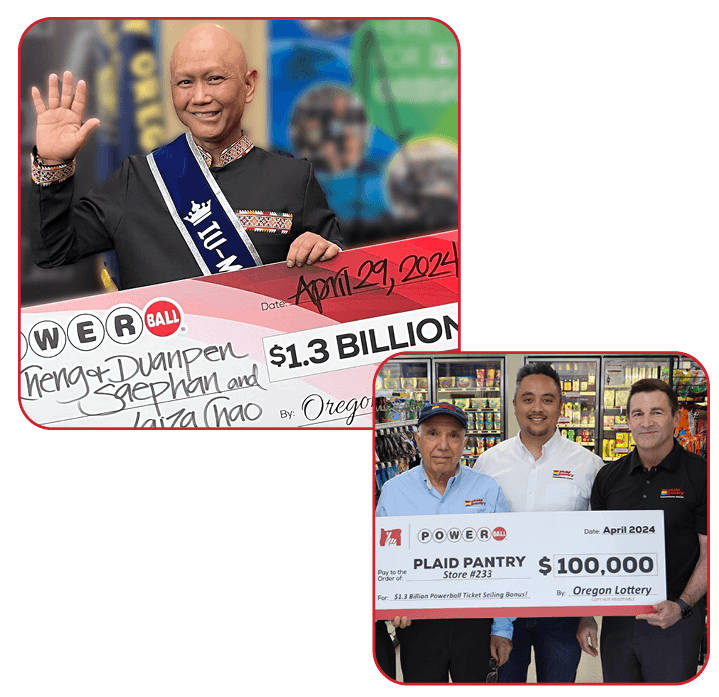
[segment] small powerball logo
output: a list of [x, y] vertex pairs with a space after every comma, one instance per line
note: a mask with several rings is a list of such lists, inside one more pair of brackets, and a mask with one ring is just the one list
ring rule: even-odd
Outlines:
[[157, 336], [164, 337], [172, 335], [182, 326], [183, 320], [182, 308], [170, 298], [159, 298], [154, 300], [144, 308], [143, 312], [144, 324], [151, 333]]

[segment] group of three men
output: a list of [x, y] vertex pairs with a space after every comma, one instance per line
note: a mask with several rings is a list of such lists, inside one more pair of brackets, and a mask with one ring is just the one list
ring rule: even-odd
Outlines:
[[[422, 464], [384, 484], [377, 506], [376, 516], [537, 511], [664, 510], [667, 584], [667, 599], [655, 605], [653, 614], [603, 617], [600, 653], [595, 618], [522, 618], [413, 620], [404, 616], [393, 619], [399, 641], [403, 681], [410, 682], [468, 682], [485, 682], [492, 657], [499, 666], [500, 682], [526, 682], [533, 648], [538, 682], [574, 682], [582, 651], [601, 658], [603, 682], [682, 682], [695, 676], [704, 627], [707, 580], [707, 461], [683, 449], [673, 436], [680, 416], [676, 394], [664, 381], [641, 379], [632, 386], [627, 407], [628, 423], [637, 446], [629, 455], [606, 465], [598, 456], [561, 435], [557, 427], [563, 401], [559, 374], [548, 364], [534, 363], [523, 366], [517, 374], [513, 405], [520, 433], [481, 454], [472, 468], [459, 464], [466, 441], [467, 418], [463, 410], [449, 403], [428, 404], [419, 415], [416, 440]], [[553, 477], [554, 470], [571, 471], [572, 479]], [[668, 488], [679, 492], [674, 498], [662, 495]], [[467, 507], [466, 501], [482, 501], [482, 505]]]

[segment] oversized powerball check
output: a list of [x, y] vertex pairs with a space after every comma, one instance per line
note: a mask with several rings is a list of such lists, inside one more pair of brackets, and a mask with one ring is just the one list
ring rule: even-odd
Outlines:
[[437, 515], [375, 518], [375, 618], [390, 619], [400, 615], [412, 618], [470, 617], [590, 616], [635, 614], [652, 611], [651, 605], [666, 599], [665, 559], [663, 511], [545, 512]]
[[333, 427], [372, 427], [373, 381], [378, 364], [400, 351], [447, 351], [458, 347], [458, 234], [454, 231], [345, 251], [329, 262], [289, 269], [284, 263], [21, 309], [19, 392], [21, 407], [28, 418], [39, 426], [54, 428], [118, 427], [124, 428]]

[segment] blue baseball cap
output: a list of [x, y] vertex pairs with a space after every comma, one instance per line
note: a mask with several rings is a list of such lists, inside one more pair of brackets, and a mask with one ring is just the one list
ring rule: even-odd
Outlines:
[[444, 414], [451, 416], [458, 420], [466, 432], [468, 424], [466, 413], [460, 408], [452, 404], [445, 402], [439, 402], [432, 404], [427, 404], [421, 411], [418, 420], [418, 426], [427, 419], [433, 416]]

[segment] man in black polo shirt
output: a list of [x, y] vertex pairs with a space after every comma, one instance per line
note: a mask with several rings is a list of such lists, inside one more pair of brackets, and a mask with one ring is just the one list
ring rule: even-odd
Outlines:
[[632, 385], [627, 409], [629, 425], [637, 447], [628, 455], [602, 468], [595, 479], [591, 497], [591, 510], [664, 510], [667, 599], [653, 606], [656, 612], [626, 617], [607, 616], [602, 620], [601, 655], [604, 682], [683, 682], [695, 676], [705, 620], [705, 598], [707, 587], [707, 464], [704, 459], [683, 449], [673, 436], [680, 417], [677, 396], [665, 382], [654, 379], [643, 379]]

